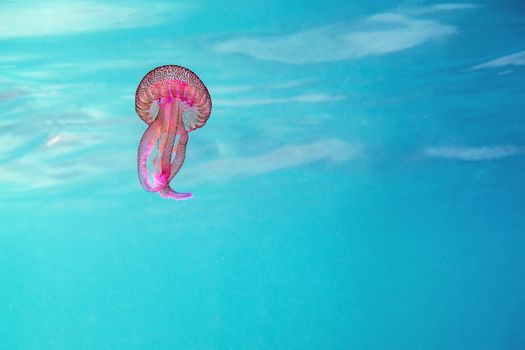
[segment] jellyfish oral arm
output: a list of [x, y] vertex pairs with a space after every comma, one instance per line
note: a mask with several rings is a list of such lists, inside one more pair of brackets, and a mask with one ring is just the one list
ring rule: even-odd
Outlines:
[[[162, 197], [178, 200], [188, 199], [192, 197], [192, 193], [179, 193], [173, 190], [169, 184], [180, 169], [184, 161], [186, 146], [188, 139], [187, 133], [182, 122], [183, 104], [181, 100], [170, 96], [161, 98], [159, 102], [159, 113], [156, 119], [151, 123], [141, 139], [138, 152], [138, 169], [139, 181], [144, 189], [151, 192], [158, 192]], [[151, 166], [152, 170], [148, 169], [148, 160], [155, 150], [157, 154], [153, 160]], [[176, 147], [174, 144], [178, 134], [178, 141]]]
[[[176, 175], [182, 166], [185, 158], [186, 146], [188, 140], [188, 136], [186, 131], [182, 128], [183, 132], [181, 136], [180, 134], [176, 149], [175, 158], [171, 166], [170, 174], [168, 182]], [[184, 199], [188, 199], [192, 197], [192, 193], [181, 193], [175, 192], [169, 185], [159, 191], [160, 195], [165, 198], [170, 198], [178, 200]]]
[[[173, 190], [169, 184], [181, 168], [185, 158], [186, 146], [188, 139], [188, 135], [183, 124], [183, 116], [184, 102], [177, 98], [168, 97], [161, 102], [161, 107], [164, 113], [170, 116], [167, 119], [169, 122], [166, 145], [163, 147], [162, 166], [162, 172], [167, 178], [167, 185], [158, 192], [163, 197], [178, 200], [188, 199], [192, 197], [192, 193], [180, 193]], [[174, 156], [173, 154], [175, 140], [177, 135], [179, 136], [176, 146]]]
[[183, 130], [179, 134], [179, 138], [176, 149], [175, 158], [172, 163], [171, 167], [171, 171], [169, 180], [171, 180], [178, 172], [182, 166], [185, 159], [186, 150], [186, 146], [188, 141], [188, 134], [184, 128], [180, 128]]
[[[138, 170], [139, 180], [143, 188], [148, 191], [153, 192], [159, 191], [161, 187], [160, 183], [153, 183], [149, 180], [148, 175], [148, 170], [147, 163], [150, 156], [156, 144], [159, 132], [160, 126], [160, 119], [157, 119], [149, 126], [144, 134], [141, 139], [139, 144], [138, 155]], [[157, 163], [157, 159], [155, 159], [153, 163]]]

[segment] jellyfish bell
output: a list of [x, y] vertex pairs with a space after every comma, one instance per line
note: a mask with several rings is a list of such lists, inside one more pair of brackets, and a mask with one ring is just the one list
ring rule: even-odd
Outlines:
[[188, 69], [180, 66], [171, 65], [157, 67], [144, 76], [137, 89], [135, 99], [135, 108], [138, 115], [145, 123], [150, 124], [156, 119], [157, 115], [151, 112], [150, 107], [153, 106], [163, 98], [167, 99], [172, 98], [184, 103], [186, 108], [191, 112], [186, 118], [186, 123], [187, 131], [189, 132], [204, 125], [209, 117], [211, 109], [211, 99], [208, 90], [197, 75]]
[[140, 142], [138, 152], [138, 172], [140, 183], [145, 190], [152, 192], [158, 192], [163, 197], [178, 200], [192, 198], [192, 193], [180, 193], [173, 190], [170, 186], [170, 182], [178, 172], [184, 162], [189, 133], [205, 125], [210, 115], [212, 104], [208, 90], [196, 74], [186, 68], [175, 65], [159, 66], [149, 72], [142, 80], [137, 89], [135, 97], [135, 109], [137, 114], [145, 123], [149, 125]]

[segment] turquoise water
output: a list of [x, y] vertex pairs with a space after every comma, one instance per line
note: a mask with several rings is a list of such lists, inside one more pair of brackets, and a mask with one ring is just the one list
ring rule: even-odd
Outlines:
[[[525, 6], [522, 1], [480, 1], [475, 3], [306, 1], [269, 1], [93, 2], [1, 2], [0, 9], [0, 349], [525, 349], [525, 114]], [[174, 180], [175, 190], [194, 192], [193, 200], [174, 202], [142, 190], [136, 174], [136, 147], [147, 126], [134, 113], [134, 92], [145, 73], [163, 64], [183, 65], [198, 74], [210, 91], [214, 106], [207, 125], [190, 134], [185, 164]]]

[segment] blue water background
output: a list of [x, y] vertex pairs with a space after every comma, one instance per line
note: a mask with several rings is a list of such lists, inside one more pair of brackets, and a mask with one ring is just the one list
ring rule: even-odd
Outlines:
[[[0, 349], [475, 349], [525, 349], [525, 6], [522, 1], [481, 1], [474, 3], [444, 3], [429, 1], [272, 1], [93, 2], [0, 2]], [[147, 71], [164, 64], [178, 64], [194, 70], [208, 87], [215, 107], [206, 126], [190, 134], [186, 162], [174, 181], [175, 190], [193, 192], [195, 198], [182, 202], [170, 201], [141, 189], [136, 173], [136, 150], [146, 126], [134, 113], [134, 91]]]

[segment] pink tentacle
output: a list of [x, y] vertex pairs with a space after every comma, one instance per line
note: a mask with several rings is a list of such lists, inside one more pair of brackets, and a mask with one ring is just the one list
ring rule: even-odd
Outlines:
[[161, 179], [152, 184], [149, 180], [148, 175], [147, 162], [150, 155], [151, 154], [156, 143], [159, 135], [161, 119], [159, 118], [149, 125], [149, 126], [143, 135], [139, 144], [138, 155], [138, 174], [139, 180], [143, 188], [148, 191], [153, 192], [159, 191], [161, 189], [166, 186], [166, 182]]
[[176, 151], [174, 159], [172, 163], [170, 174], [169, 181], [171, 181], [181, 168], [183, 163], [185, 159], [186, 150], [186, 146], [188, 141], [188, 134], [184, 128], [180, 126], [179, 130], [181, 130], [179, 135], [179, 139], [177, 144]]
[[184, 200], [189, 199], [193, 197], [192, 193], [180, 193], [175, 191], [168, 185], [165, 187], [160, 191], [159, 192], [160, 196], [164, 198], [168, 198], [176, 200]]
[[[170, 182], [178, 172], [182, 166], [185, 158], [186, 150], [186, 145], [188, 141], [188, 135], [186, 131], [183, 126], [179, 124], [179, 139], [176, 148], [174, 159], [171, 165], [170, 176], [169, 174], [168, 182]], [[166, 187], [162, 189], [159, 193], [163, 198], [168, 198], [176, 200], [184, 200], [189, 199], [193, 197], [192, 193], [182, 193], [174, 191], [168, 184]]]
[[163, 110], [165, 121], [163, 128], [167, 135], [165, 143], [159, 146], [162, 151], [161, 166], [162, 174], [166, 174], [169, 178], [168, 182], [171, 180], [170, 173], [171, 156], [173, 149], [178, 127], [178, 121], [182, 113], [180, 103], [181, 103], [178, 99], [174, 99], [170, 97], [161, 102], [161, 107]]
[[[186, 147], [188, 139], [188, 135], [182, 124], [182, 117], [183, 111], [180, 100], [169, 97], [167, 98], [162, 98], [159, 104], [160, 108], [157, 118], [148, 128], [144, 134], [139, 145], [138, 158], [138, 169], [139, 181], [144, 189], [151, 192], [158, 192], [162, 197], [178, 200], [188, 199], [192, 197], [192, 193], [179, 193], [173, 190], [169, 185], [169, 183], [179, 171], [185, 159]], [[153, 170], [148, 170], [148, 159], [156, 146], [158, 152], [153, 160]], [[179, 138], [176, 146], [174, 145], [177, 134], [179, 134]], [[152, 182], [149, 178], [151, 172]]]

